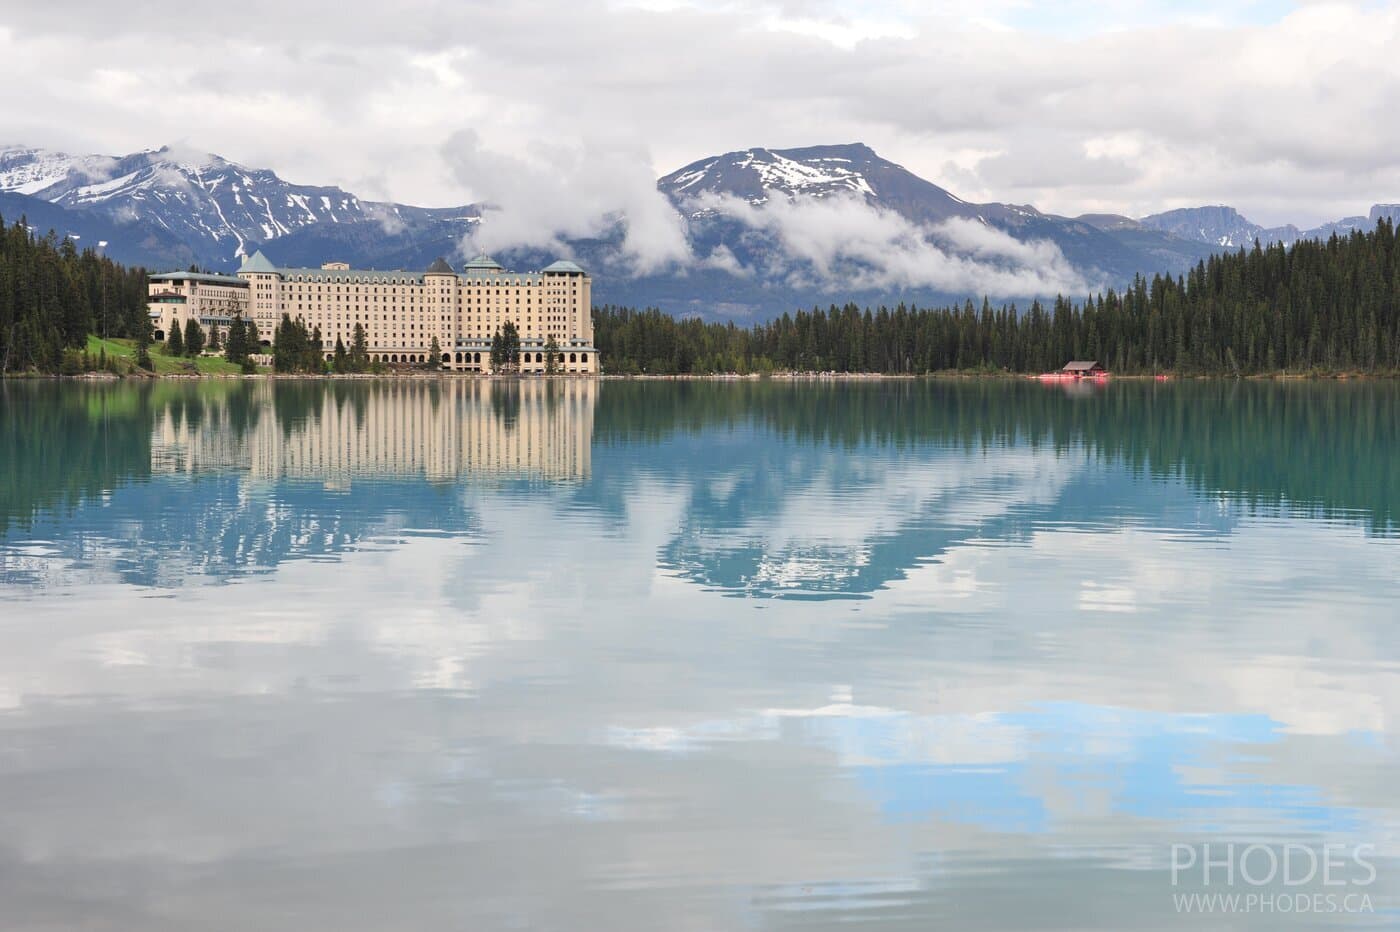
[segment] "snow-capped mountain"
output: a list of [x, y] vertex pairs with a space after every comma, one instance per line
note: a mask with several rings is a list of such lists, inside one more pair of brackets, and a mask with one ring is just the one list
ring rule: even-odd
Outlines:
[[[688, 311], [760, 316], [829, 301], [938, 303], [970, 297], [1023, 297], [1126, 283], [1137, 273], [1180, 272], [1211, 252], [1373, 227], [1381, 215], [1400, 220], [1400, 205], [1376, 205], [1368, 217], [1351, 217], [1311, 230], [1258, 227], [1227, 206], [1172, 211], [1137, 220], [1115, 215], [1056, 216], [1025, 205], [969, 202], [880, 156], [862, 143], [786, 149], [751, 148], [704, 158], [659, 179], [656, 186], [678, 212], [695, 262], [640, 275], [617, 257], [626, 232], [626, 217], [591, 238], [567, 241], [564, 249], [594, 273], [596, 300]], [[281, 265], [317, 265], [332, 258], [372, 268], [423, 268], [438, 255], [455, 256], [483, 218], [479, 207], [427, 208], [365, 200], [336, 186], [294, 185], [267, 169], [244, 166], [218, 156], [163, 148], [124, 156], [76, 155], [25, 147], [0, 148], [0, 214], [9, 222], [22, 216], [37, 233], [52, 229], [123, 261], [160, 269], [199, 265], [228, 272], [257, 247]], [[536, 267], [558, 256], [520, 248], [499, 257], [515, 267]], [[860, 225], [864, 241], [844, 222], [863, 206], [875, 209]]]
[[774, 245], [752, 231], [752, 224], [736, 223], [736, 204], [761, 211], [779, 201], [790, 204], [850, 198], [901, 217], [918, 228], [934, 230], [956, 218], [1007, 235], [1019, 242], [1050, 241], [1088, 282], [1125, 280], [1143, 269], [1175, 269], [1194, 263], [1204, 252], [1198, 244], [1134, 225], [1127, 229], [1104, 228], [1085, 220], [1049, 215], [1027, 205], [968, 202], [879, 155], [866, 145], [856, 143], [788, 149], [747, 149], [699, 160], [658, 180], [658, 188], [688, 220], [691, 234], [704, 255], [721, 246], [730, 254], [762, 264], [764, 257], [747, 254], [773, 250]]
[[104, 176], [115, 160], [105, 156], [73, 156], [60, 152], [16, 146], [0, 148], [0, 190], [27, 195], [35, 195], [67, 179], [70, 175], [93, 178]]
[[947, 191], [882, 158], [866, 145], [857, 143], [778, 150], [758, 148], [732, 152], [697, 161], [658, 180], [658, 188], [683, 212], [694, 214], [700, 210], [692, 205], [705, 201], [705, 195], [735, 196], [752, 205], [762, 205], [775, 198], [791, 199], [854, 196], [890, 207], [902, 205], [911, 216], [924, 221], [975, 215], [975, 205], [968, 204]]
[[917, 223], [934, 223], [957, 217], [1011, 225], [1044, 216], [1034, 208], [1014, 205], [970, 203], [884, 158], [862, 143], [775, 150], [763, 148], [742, 150], [702, 159], [659, 179], [658, 187], [685, 215], [705, 216], [706, 195], [732, 196], [758, 207], [775, 199], [796, 200], [854, 196], [897, 213]]
[[1178, 209], [1144, 217], [1139, 222], [1146, 227], [1168, 233], [1176, 237], [1230, 249], [1251, 246], [1257, 240], [1266, 245], [1276, 242], [1291, 244], [1303, 236], [1302, 230], [1292, 225], [1273, 228], [1265, 228], [1249, 221], [1233, 208], [1221, 205]]
[[1277, 227], [1267, 228], [1251, 222], [1233, 208], [1223, 205], [1178, 209], [1144, 217], [1139, 222], [1145, 227], [1167, 233], [1179, 238], [1227, 249], [1250, 248], [1256, 241], [1265, 246], [1277, 243], [1289, 245], [1304, 239], [1326, 239], [1335, 233], [1344, 236], [1354, 231], [1370, 231], [1383, 216], [1394, 222], [1400, 219], [1400, 204], [1377, 204], [1372, 207], [1368, 216], [1353, 216], [1305, 230], [1291, 224]]
[[409, 223], [429, 223], [446, 220], [473, 221], [477, 215], [471, 208], [435, 210], [364, 201], [338, 187], [290, 184], [268, 169], [248, 168], [212, 154], [180, 153], [165, 147], [121, 157], [76, 156], [40, 149], [14, 147], [0, 150], [0, 191], [21, 193], [70, 209], [92, 212], [116, 221], [141, 221], [168, 231], [188, 245], [199, 262], [227, 268], [261, 245], [312, 226], [372, 224], [389, 234]]

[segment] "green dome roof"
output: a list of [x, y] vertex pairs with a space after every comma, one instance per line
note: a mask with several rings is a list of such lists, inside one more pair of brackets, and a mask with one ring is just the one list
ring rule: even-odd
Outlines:
[[559, 260], [542, 269], [542, 272], [549, 273], [584, 273], [583, 269], [572, 261], [564, 260]]
[[465, 267], [468, 270], [504, 270], [504, 268], [492, 258], [484, 254], [480, 254], [467, 263]]

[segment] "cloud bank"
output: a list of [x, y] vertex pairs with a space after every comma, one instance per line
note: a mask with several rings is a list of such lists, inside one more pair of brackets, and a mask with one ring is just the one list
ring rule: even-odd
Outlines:
[[471, 249], [489, 252], [523, 245], [567, 252], [563, 240], [605, 237], [620, 229], [622, 237], [616, 258], [633, 274], [645, 274], [692, 261], [682, 219], [656, 188], [646, 150], [642, 146], [590, 141], [575, 145], [537, 143], [528, 147], [524, 158], [486, 148], [474, 130], [456, 133], [444, 148], [444, 158], [465, 187], [483, 204], [483, 221], [465, 244]]
[[[1013, 296], [1084, 293], [1094, 285], [1073, 267], [1055, 244], [1042, 240], [1022, 242], [999, 230], [974, 221], [955, 218], [933, 225], [917, 224], [892, 211], [873, 206], [857, 196], [796, 200], [776, 199], [759, 206], [729, 195], [705, 194], [687, 206], [735, 220], [779, 246], [762, 260], [764, 274], [778, 274], [795, 287], [873, 290], [901, 287], [928, 288], [955, 293]], [[727, 250], [714, 265], [742, 274], [748, 270]]]
[[[1034, 5], [1018, 0], [840, 3], [810, 0], [741, 4], [720, 0], [529, 0], [511, 4], [416, 2], [407, 8], [349, 0], [298, 3], [246, 0], [234, 23], [214, 0], [149, 0], [140, 16], [96, 0], [64, 4], [11, 3], [0, 17], [0, 104], [7, 141], [85, 152], [124, 152], [179, 141], [302, 181], [330, 182], [377, 197], [438, 206], [461, 204], [479, 188], [552, 184], [569, 229], [594, 228], [609, 210], [626, 209], [637, 225], [663, 218], [616, 166], [645, 162], [649, 179], [706, 155], [758, 145], [781, 147], [857, 139], [968, 200], [1028, 203], [1054, 213], [1113, 212], [1135, 216], [1176, 207], [1228, 202], [1259, 223], [1308, 226], [1400, 198], [1400, 120], [1400, 7], [1374, 3], [1216, 3], [1131, 0]], [[676, 232], [664, 227], [639, 227], [631, 242], [639, 264], [668, 260]], [[477, 169], [520, 172], [511, 182], [466, 171], [454, 140], [474, 133]], [[215, 24], [207, 30], [169, 30], [172, 21]], [[531, 146], [540, 139], [566, 154], [544, 153]], [[484, 157], [515, 152], [517, 163]]]

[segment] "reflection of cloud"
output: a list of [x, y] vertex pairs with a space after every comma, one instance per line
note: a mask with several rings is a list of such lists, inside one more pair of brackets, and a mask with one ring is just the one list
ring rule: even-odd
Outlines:
[[[1040, 527], [1024, 540], [968, 539], [862, 602], [734, 600], [656, 571], [656, 555], [687, 519], [693, 483], [608, 461], [625, 493], [619, 512], [600, 511], [569, 486], [463, 486], [453, 491], [480, 520], [471, 540], [396, 533], [321, 561], [282, 564], [275, 575], [224, 586], [186, 586], [176, 599], [139, 599], [132, 587], [75, 588], [4, 603], [0, 743], [21, 751], [0, 761], [0, 866], [9, 902], [33, 903], [58, 875], [88, 888], [113, 875], [241, 916], [260, 908], [288, 912], [308, 902], [286, 872], [332, 884], [359, 907], [360, 890], [387, 879], [437, 924], [442, 903], [486, 928], [501, 914], [556, 928], [553, 903], [605, 902], [627, 914], [619, 928], [660, 928], [679, 902], [707, 927], [731, 927], [718, 903], [757, 887], [786, 911], [821, 901], [845, 920], [875, 918], [911, 884], [965, 899], [968, 882], [1092, 886], [1095, 856], [1162, 851], [1182, 831], [1264, 831], [1374, 841], [1393, 851], [1393, 751], [1400, 687], [1388, 669], [1389, 621], [1337, 598], [1337, 588], [1395, 597], [1393, 544], [1326, 521], [1236, 522], [1225, 539], [1182, 536], [1179, 527]], [[1021, 461], [940, 448], [905, 449], [902, 481], [960, 491], [1015, 476], [1078, 474], [1084, 463], [1047, 447]], [[1137, 573], [1135, 618], [1077, 611], [1086, 580], [1114, 586]], [[789, 515], [817, 515], [831, 484], [783, 488]], [[1287, 695], [1294, 683], [1325, 718], [1302, 734]], [[1053, 502], [1065, 485], [1007, 482], [1004, 505], [1041, 487]], [[993, 897], [987, 912], [1001, 926], [1024, 926], [1024, 915]], [[953, 599], [946, 574], [971, 571], [980, 585]], [[782, 539], [798, 543], [823, 525], [791, 518]], [[754, 494], [721, 480], [713, 491], [726, 499]], [[238, 864], [237, 890], [208, 885]], [[864, 529], [878, 537], [897, 504]], [[1319, 617], [1328, 617], [1326, 647], [1315, 645]], [[983, 506], [952, 495], [970, 520]], [[1073, 925], [1088, 929], [1098, 914], [1074, 913]], [[1297, 612], [1276, 611], [1285, 587]], [[873, 505], [885, 472], [871, 469]]]
[[[1253, 754], [1283, 739], [1278, 723], [1260, 714], [1169, 714], [1064, 702], [978, 715], [916, 715], [896, 709], [837, 701], [816, 708], [775, 709], [727, 720], [707, 720], [683, 727], [615, 728], [608, 732], [609, 743], [631, 750], [675, 754], [721, 753], [723, 742], [798, 742], [819, 746], [835, 753], [838, 766], [855, 770], [860, 785], [877, 798], [887, 815], [932, 815], [977, 823], [996, 831], [1049, 832], [1057, 819], [1127, 812], [1200, 830], [1228, 810], [1238, 817], [1284, 819], [1303, 827], [1354, 833], [1364, 826], [1360, 811], [1330, 803], [1321, 787], [1262, 782], [1247, 775], [1224, 774], [1198, 765]], [[1122, 768], [1132, 768], [1131, 780], [1121, 776]]]
[[[795, 462], [782, 481], [781, 496], [752, 495], [753, 489], [730, 474], [704, 484], [703, 491], [713, 502], [696, 502], [689, 519], [663, 556], [663, 563], [702, 583], [754, 594], [806, 596], [817, 592], [859, 594], [878, 587], [906, 568], [891, 566], [888, 551], [903, 551], [908, 562], [940, 559], [946, 545], [982, 533], [981, 528], [1036, 507], [1050, 509], [1085, 466], [1085, 457], [1074, 453], [1047, 459], [1024, 450], [1006, 449], [993, 458], [934, 456], [923, 459], [867, 456], [854, 476], [837, 457], [815, 457], [800, 470]], [[956, 588], [975, 587], [975, 576], [965, 576]]]

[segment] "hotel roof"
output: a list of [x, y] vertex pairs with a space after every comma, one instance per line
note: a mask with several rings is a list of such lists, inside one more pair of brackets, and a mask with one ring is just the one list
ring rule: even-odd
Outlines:
[[191, 281], [215, 284], [246, 287], [248, 283], [242, 279], [233, 276], [209, 273], [191, 272], [166, 272], [147, 275], [150, 281]]
[[558, 260], [541, 270], [542, 272], [549, 273], [563, 272], [568, 273], [583, 273], [584, 271], [581, 267], [569, 260]]
[[[277, 267], [259, 250], [245, 260], [238, 273], [276, 274], [286, 279], [301, 281], [324, 282], [424, 283], [426, 274], [454, 274], [465, 280], [482, 279], [509, 284], [537, 283], [544, 273], [567, 273], [586, 274], [584, 269], [569, 260], [559, 260], [536, 272], [519, 272], [506, 269], [493, 259], [483, 254], [466, 263], [462, 272], [456, 273], [442, 257], [436, 258], [424, 273], [401, 270], [375, 270]], [[244, 280], [223, 276], [214, 277], [238, 284], [245, 284]], [[176, 276], [184, 273], [169, 273]]]
[[246, 258], [239, 271], [241, 272], [274, 273], [278, 270], [265, 256], [260, 250], [256, 250], [254, 254], [250, 257]]

